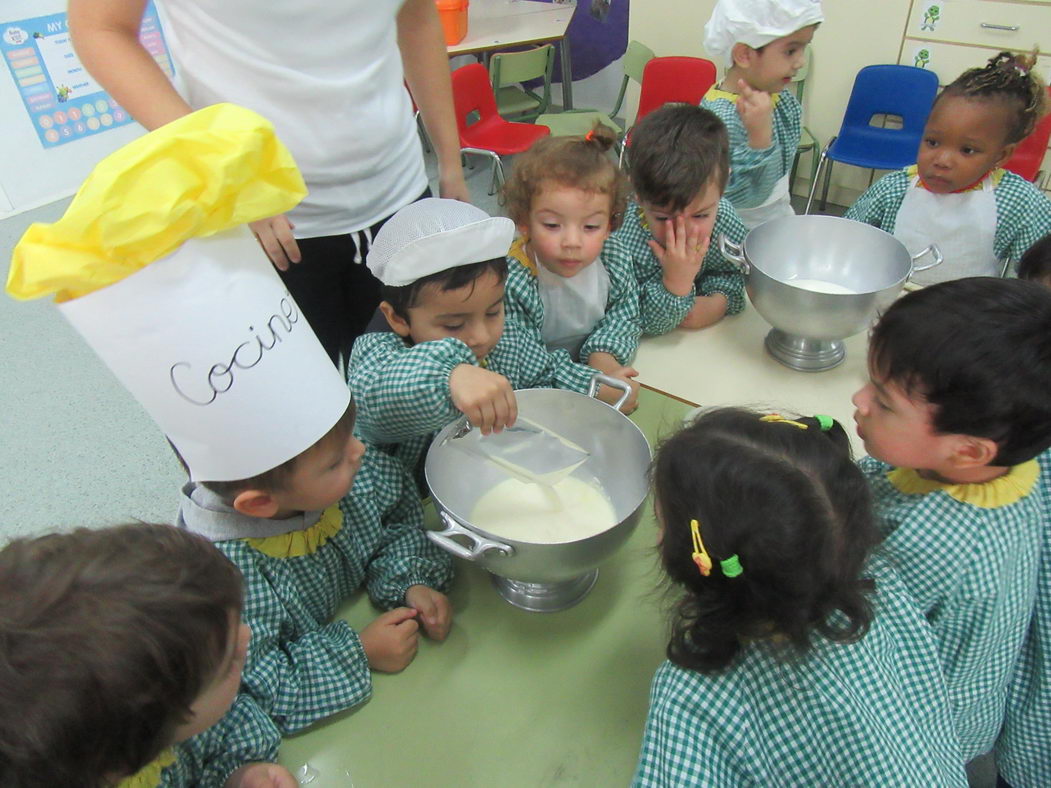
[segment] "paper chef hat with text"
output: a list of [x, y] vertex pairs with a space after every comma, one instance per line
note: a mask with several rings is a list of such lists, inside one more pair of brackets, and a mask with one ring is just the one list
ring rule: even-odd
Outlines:
[[306, 450], [329, 431], [350, 404], [348, 388], [245, 223], [288, 211], [307, 193], [295, 163], [266, 120], [249, 110], [223, 103], [190, 114], [140, 138], [103, 160], [85, 181], [63, 218], [51, 225], [33, 224], [15, 248], [7, 288], [12, 296], [22, 299], [54, 294], [60, 311], [157, 422], [184, 458], [195, 481], [241, 480], [269, 470]]

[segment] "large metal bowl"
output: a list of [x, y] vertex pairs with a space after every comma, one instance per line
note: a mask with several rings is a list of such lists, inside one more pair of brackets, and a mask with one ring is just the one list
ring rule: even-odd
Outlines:
[[[470, 515], [481, 496], [508, 477], [504, 470], [450, 444], [467, 423], [463, 418], [446, 426], [433, 440], [425, 462], [425, 479], [445, 529], [427, 532], [430, 539], [450, 553], [476, 563], [492, 573], [495, 585], [507, 601], [529, 610], [546, 611], [563, 609], [579, 602], [595, 583], [597, 568], [627, 540], [638, 521], [640, 509], [648, 491], [646, 473], [652, 455], [648, 442], [637, 426], [615, 408], [581, 393], [550, 389], [516, 390], [519, 414], [586, 448], [591, 456], [573, 475], [584, 480], [596, 479], [613, 506], [617, 523], [604, 532], [575, 541], [550, 544], [518, 541], [490, 533], [470, 522]], [[597, 375], [603, 383], [611, 380]]]
[[[895, 236], [861, 222], [830, 216], [799, 215], [774, 219], [751, 230], [740, 247], [724, 236], [719, 239], [723, 255], [739, 265], [746, 276], [746, 288], [753, 306], [782, 336], [767, 337], [767, 346], [778, 359], [795, 368], [811, 371], [833, 367], [844, 358], [840, 340], [866, 330], [877, 313], [895, 299], [911, 275], [941, 263], [941, 253], [933, 245], [913, 257]], [[819, 280], [850, 289], [850, 294], [816, 292], [792, 283], [801, 280]], [[825, 349], [838, 358], [811, 359], [817, 366], [797, 357]], [[786, 341], [794, 346], [786, 358], [776, 352]], [[917, 267], [916, 261], [929, 254], [934, 262]], [[778, 341], [772, 348], [771, 338]]]

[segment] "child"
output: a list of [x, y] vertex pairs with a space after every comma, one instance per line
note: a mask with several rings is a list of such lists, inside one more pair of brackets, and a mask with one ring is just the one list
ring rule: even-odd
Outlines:
[[659, 448], [653, 467], [655, 508], [661, 531], [658, 548], [661, 563], [679, 599], [674, 609], [666, 661], [658, 670], [652, 686], [649, 713], [634, 783], [638, 786], [744, 785], [843, 786], [963, 786], [967, 785], [931, 631], [895, 572], [869, 555], [877, 538], [864, 477], [852, 462], [844, 429], [827, 416], [791, 419], [728, 408], [706, 413]]
[[[1040, 466], [1039, 489], [1044, 521], [1042, 532], [1036, 596], [1032, 617], [1008, 691], [1003, 726], [994, 749], [995, 757], [1002, 784], [1015, 788], [1033, 788], [1051, 784], [1051, 739], [1047, 734], [1051, 721], [1051, 675], [1048, 664], [1048, 649], [1051, 645], [1051, 522], [1051, 450], [1046, 450], [1037, 457]], [[1032, 245], [1019, 263], [1019, 276], [1051, 287], [1051, 234]]]
[[739, 244], [747, 232], [730, 203], [721, 197], [728, 178], [729, 158], [725, 126], [712, 112], [693, 106], [672, 103], [650, 113], [632, 130], [630, 175], [636, 199], [628, 205], [622, 224], [613, 236], [628, 249], [640, 290], [640, 315], [644, 334], [663, 334], [677, 327], [703, 328], [718, 322], [726, 314], [736, 314], [744, 308], [744, 277], [735, 264], [724, 259], [719, 249], [720, 234]]
[[912, 278], [919, 285], [971, 276], [999, 276], [1009, 263], [1016, 262], [1035, 241], [1051, 231], [1051, 201], [1032, 184], [1013, 173], [999, 168], [1009, 159], [1017, 143], [1029, 134], [1044, 112], [1045, 92], [1032, 68], [1036, 58], [1002, 52], [981, 68], [967, 70], [940, 93], [928, 118], [915, 166], [882, 177], [849, 208], [844, 217], [868, 223], [895, 235], [913, 255], [936, 243], [946, 262]]
[[710, 88], [700, 105], [712, 111], [727, 125], [730, 149], [730, 176], [725, 195], [749, 230], [772, 219], [795, 214], [790, 203], [790, 175], [801, 137], [802, 107], [789, 88], [796, 72], [806, 64], [805, 51], [824, 16], [819, 0], [719, 0], [705, 29], [704, 47], [712, 58], [729, 66], [721, 82]]
[[856, 428], [870, 456], [860, 463], [873, 488], [884, 549], [933, 626], [965, 759], [988, 751], [1000, 729], [1008, 683], [1025, 635], [1033, 607], [1044, 515], [1037, 490], [1038, 464], [1032, 459], [1051, 444], [1051, 290], [1016, 279], [972, 278], [942, 283], [906, 295], [887, 310], [872, 332], [869, 355], [870, 382], [854, 395]]
[[139, 523], [98, 530], [85, 529], [10, 542], [0, 553], [0, 783], [11, 788], [54, 786], [253, 786], [296, 787], [293, 776], [274, 762], [281, 736], [273, 723], [247, 696], [236, 696], [250, 630], [241, 622], [242, 580], [235, 567], [204, 540], [168, 526]]
[[[284, 212], [301, 196], [302, 179], [283, 180], [295, 166], [264, 118], [232, 105], [217, 105], [176, 120], [122, 148], [97, 166], [62, 219], [53, 225], [33, 225], [16, 247], [10, 289], [20, 295], [70, 291], [81, 294], [58, 307], [162, 428], [190, 472], [179, 512], [179, 526], [211, 539], [243, 571], [247, 592], [242, 617], [252, 630], [242, 689], [288, 734], [370, 697], [371, 670], [397, 671], [415, 655], [418, 622], [436, 640], [446, 636], [451, 610], [443, 592], [451, 580], [451, 559], [424, 537], [420, 504], [412, 482], [392, 458], [365, 449], [352, 434], [354, 415], [349, 390], [255, 240], [240, 222]], [[359, 633], [333, 616], [338, 605], [363, 584], [374, 604], [389, 610]], [[98, 272], [119, 272], [118, 281], [96, 281]], [[164, 162], [165, 179], [156, 178], [156, 162]]]
[[504, 284], [507, 273], [506, 255], [513, 239], [514, 225], [510, 219], [491, 217], [470, 204], [430, 197], [399, 210], [375, 238], [366, 263], [383, 284], [381, 309], [392, 331], [365, 334], [355, 342], [347, 378], [358, 407], [359, 433], [370, 443], [389, 445], [404, 464], [415, 471], [432, 434], [463, 414], [485, 435], [513, 424], [517, 415], [514, 388], [553, 387], [585, 392], [596, 370], [572, 361], [565, 351], [548, 352], [533, 327], [504, 318]]
[[636, 372], [629, 366], [634, 357], [641, 332], [638, 302], [638, 288], [627, 251], [609, 234], [619, 226], [627, 200], [628, 182], [607, 153], [616, 140], [611, 131], [599, 124], [584, 137], [546, 137], [517, 158], [511, 178], [504, 188], [503, 201], [520, 234], [508, 254], [505, 307], [508, 317], [536, 327], [548, 350], [566, 349], [572, 359], [628, 382], [637, 393]]

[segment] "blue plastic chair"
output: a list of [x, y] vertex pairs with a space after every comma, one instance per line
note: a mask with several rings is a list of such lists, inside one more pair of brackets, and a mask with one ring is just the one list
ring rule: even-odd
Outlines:
[[[820, 210], [825, 209], [833, 161], [873, 169], [899, 169], [915, 163], [924, 128], [938, 89], [938, 77], [934, 72], [911, 66], [895, 65], [875, 65], [862, 68], [856, 76], [839, 134], [831, 139], [822, 151], [817, 173], [812, 182], [805, 213], [809, 213], [822, 170], [827, 164]], [[872, 118], [878, 115], [901, 116], [902, 128], [884, 128], [871, 125]]]

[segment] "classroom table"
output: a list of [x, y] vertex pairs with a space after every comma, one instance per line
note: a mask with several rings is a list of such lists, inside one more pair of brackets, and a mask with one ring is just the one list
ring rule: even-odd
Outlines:
[[741, 313], [725, 318], [714, 326], [698, 331], [677, 329], [665, 335], [643, 338], [633, 365], [639, 372], [639, 382], [668, 394], [705, 405], [743, 405], [790, 410], [804, 415], [827, 414], [841, 422], [851, 438], [855, 454], [863, 455], [863, 446], [854, 429], [851, 395], [868, 380], [866, 359], [867, 333], [863, 332], [845, 340], [846, 357], [838, 367], [822, 372], [803, 372], [788, 368], [769, 355], [762, 343], [770, 327], [749, 302]]
[[[312, 788], [399, 788], [406, 785], [434, 788], [533, 788], [550, 785], [621, 786], [629, 783], [637, 758], [647, 708], [649, 683], [663, 656], [666, 635], [654, 546], [656, 531], [648, 500], [633, 535], [615, 556], [600, 567], [597, 585], [578, 606], [556, 613], [529, 613], [511, 606], [497, 595], [485, 570], [456, 558], [457, 577], [450, 597], [455, 609], [454, 625], [445, 643], [434, 643], [422, 637], [417, 659], [399, 675], [373, 674], [373, 698], [368, 702], [284, 741], [280, 761]], [[677, 429], [690, 405], [652, 390], [641, 390], [638, 410], [631, 416], [652, 444]], [[337, 613], [358, 629], [364, 627], [378, 613], [361, 593]], [[429, 528], [438, 526], [433, 510], [428, 507]]]
[[558, 42], [561, 54], [563, 109], [572, 109], [572, 87], [570, 43], [566, 32], [576, 7], [573, 3], [554, 3], [535, 0], [481, 0], [469, 6], [467, 35], [460, 43], [447, 47], [448, 56], [468, 54], [486, 54], [496, 50], [544, 42]]

